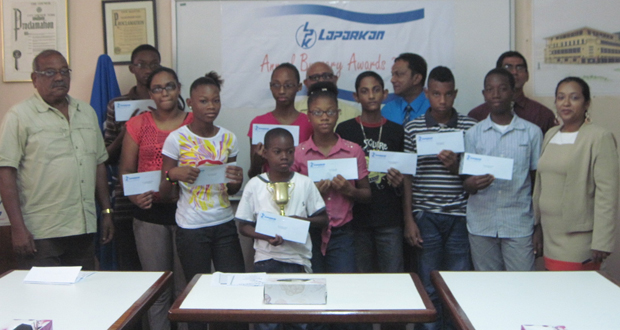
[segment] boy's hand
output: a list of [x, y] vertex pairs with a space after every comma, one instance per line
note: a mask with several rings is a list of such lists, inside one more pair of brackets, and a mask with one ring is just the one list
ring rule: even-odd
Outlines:
[[355, 187], [341, 175], [339, 174], [331, 180], [331, 186], [337, 191], [343, 194], [348, 196], [353, 189], [355, 189]]
[[230, 180], [228, 183], [233, 184], [241, 184], [243, 181], [243, 170], [241, 167], [232, 165], [228, 165], [226, 168], [226, 178]]
[[392, 168], [389, 168], [386, 176], [389, 184], [393, 187], [398, 187], [402, 185], [403, 183], [404, 178], [403, 174], [396, 169]]
[[328, 193], [331, 187], [331, 181], [329, 180], [322, 180], [320, 181], [315, 183], [315, 185], [321, 194], [323, 195]]
[[458, 173], [459, 160], [458, 155], [450, 150], [442, 150], [437, 156], [444, 166], [446, 168], [451, 172], [454, 173]]
[[463, 186], [466, 191], [473, 194], [482, 189], [484, 189], [491, 185], [494, 180], [494, 176], [490, 174], [474, 176], [468, 178], [463, 182]]
[[279, 246], [279, 245], [283, 244], [284, 241], [282, 237], [278, 235], [277, 234], [274, 238], [270, 239], [268, 239], [268, 241], [271, 245], [275, 246]]

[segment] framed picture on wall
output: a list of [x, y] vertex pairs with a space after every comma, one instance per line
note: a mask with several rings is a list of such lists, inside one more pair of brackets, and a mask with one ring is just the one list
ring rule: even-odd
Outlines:
[[32, 61], [37, 54], [46, 49], [54, 49], [60, 51], [69, 62], [68, 49], [68, 37], [67, 0], [46, 1], [38, 0], [2, 0], [1, 4], [2, 20], [2, 29], [3, 81], [8, 82], [26, 82], [31, 81], [30, 75], [32, 71]]
[[103, 11], [105, 53], [111, 57], [112, 61], [116, 64], [126, 64], [130, 63], [131, 52], [138, 46], [142, 44], [150, 44], [157, 48], [157, 35], [155, 17], [156, 13], [154, 0], [136, 1], [120, 0], [122, 1], [102, 1]]

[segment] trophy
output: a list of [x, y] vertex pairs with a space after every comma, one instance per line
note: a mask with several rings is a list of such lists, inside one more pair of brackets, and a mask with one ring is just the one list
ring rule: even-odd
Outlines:
[[[280, 215], [285, 216], [284, 209], [290, 199], [290, 196], [294, 187], [294, 184], [289, 182], [270, 182], [266, 184], [268, 190], [272, 195], [273, 199], [280, 209]], [[289, 188], [292, 190], [289, 192]]]

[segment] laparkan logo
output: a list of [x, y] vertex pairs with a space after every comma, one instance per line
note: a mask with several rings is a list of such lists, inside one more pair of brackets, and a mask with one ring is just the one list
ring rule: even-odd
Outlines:
[[306, 24], [300, 26], [297, 30], [296, 37], [296, 41], [299, 46], [304, 49], [308, 49], [314, 46], [317, 41], [333, 41], [340, 40], [344, 41], [355, 40], [382, 40], [385, 36], [385, 31], [381, 30], [374, 31], [368, 30], [331, 30], [321, 29], [317, 37], [317, 32], [309, 27], [309, 22], [304, 23]]
[[371, 157], [376, 158], [386, 158], [387, 156], [388, 155], [382, 154], [376, 154], [374, 151], [371, 156]]
[[138, 180], [141, 178], [136, 176], [136, 177], [125, 176], [125, 182], [126, 182], [134, 180]]
[[263, 214], [263, 218], [265, 219], [272, 220], [277, 220], [276, 218], [269, 216], [265, 214]]
[[[388, 13], [367, 13], [351, 11], [340, 8], [330, 6], [314, 4], [288, 4], [286, 5], [271, 6], [263, 8], [259, 11], [258, 15], [266, 17], [274, 17], [296, 15], [315, 15], [334, 18], [340, 20], [364, 24], [366, 27], [368, 24], [375, 25], [391, 25], [411, 22], [425, 18], [425, 9], [422, 8], [404, 12]], [[381, 30], [343, 30], [315, 29], [311, 28], [309, 22], [307, 22], [299, 27], [296, 32], [296, 41], [300, 48], [307, 49], [313, 47], [317, 41], [348, 40], [382, 40], [385, 36], [385, 31]]]
[[467, 155], [466, 160], [477, 161], [482, 161], [482, 158], [478, 157], [475, 157], [471, 155]]
[[419, 141], [432, 141], [433, 139], [433, 137], [429, 137], [417, 136], [419, 137]]
[[325, 165], [325, 163], [310, 163], [310, 167], [312, 168], [319, 167], [324, 167]]

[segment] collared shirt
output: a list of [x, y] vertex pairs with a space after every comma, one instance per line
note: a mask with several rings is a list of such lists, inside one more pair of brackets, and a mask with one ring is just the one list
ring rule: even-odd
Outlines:
[[475, 235], [491, 237], [510, 238], [525, 237], [533, 234], [534, 219], [532, 207], [532, 184], [530, 172], [536, 170], [541, 148], [542, 138], [542, 132], [537, 126], [515, 115], [505, 132], [501, 133], [495, 126], [490, 116], [467, 131], [465, 138], [465, 151], [469, 153], [500, 157], [510, 158], [514, 160], [512, 180], [495, 179], [490, 186], [469, 196], [467, 208], [467, 224], [469, 232]]
[[[537, 125], [541, 129], [543, 134], [544, 134], [553, 126], [557, 125], [554, 113], [548, 108], [538, 102], [528, 98], [523, 94], [515, 100], [514, 109], [514, 113], [521, 118]], [[489, 106], [485, 102], [470, 111], [468, 116], [480, 121], [481, 121], [488, 117], [491, 110]]]
[[0, 166], [17, 168], [17, 185], [21, 206], [22, 215], [26, 226], [36, 239], [70, 236], [96, 232], [95, 190], [97, 165], [103, 163], [108, 157], [100, 131], [96, 114], [93, 108], [86, 103], [68, 96], [69, 108], [69, 120], [58, 110], [45, 103], [36, 91], [34, 96], [12, 107], [5, 116], [0, 131]]
[[[350, 119], [353, 119], [361, 114], [361, 110], [353, 106], [342, 100], [338, 99], [338, 107], [340, 110], [339, 117], [337, 123], [338, 124]], [[308, 108], [307, 103], [308, 97], [304, 96], [298, 100], [295, 104], [295, 108], [302, 113], [308, 115]]]
[[[412, 191], [412, 201], [413, 211], [424, 211], [436, 213], [465, 216], [467, 201], [467, 195], [463, 188], [461, 177], [457, 174], [453, 174], [443, 164], [436, 155], [418, 155], [416, 174], [413, 178], [411, 187]], [[420, 134], [430, 134], [462, 131], [464, 133], [477, 123], [474, 119], [458, 113], [453, 108], [451, 117], [446, 125], [439, 124], [432, 115], [432, 108], [424, 114], [405, 125], [405, 151], [417, 153], [416, 136]]]
[[[306, 141], [301, 143], [296, 147], [295, 154], [295, 161], [291, 167], [291, 171], [298, 172], [304, 175], [308, 175], [308, 160], [315, 160], [336, 159], [347, 158], [357, 158], [358, 176], [361, 179], [367, 177], [369, 173], [367, 169], [365, 155], [361, 147], [357, 144], [343, 139], [339, 136], [337, 142], [330, 151], [327, 157], [321, 152], [314, 142], [311, 137]], [[330, 190], [324, 197], [327, 213], [330, 221], [328, 227], [323, 232], [323, 242], [322, 251], [325, 252], [331, 231], [331, 227], [341, 227], [352, 220], [352, 211], [353, 203], [349, 198], [334, 190]], [[354, 181], [350, 180], [351, 184], [355, 185]]]
[[419, 96], [410, 103], [407, 103], [402, 97], [398, 97], [394, 100], [385, 104], [381, 111], [383, 116], [387, 119], [391, 121], [395, 122], [402, 125], [404, 120], [406, 115], [405, 109], [409, 104], [413, 110], [410, 115], [410, 121], [420, 116], [425, 113], [430, 106], [430, 104], [423, 91]]

